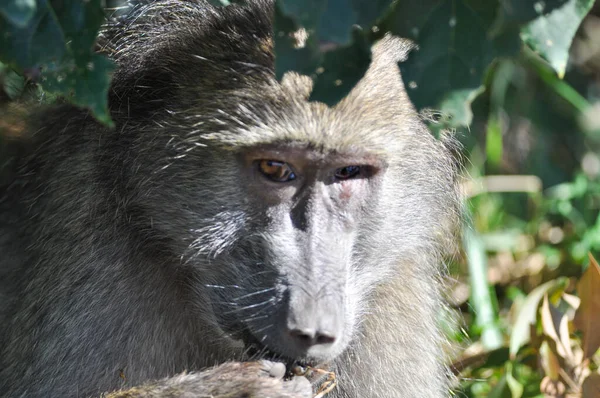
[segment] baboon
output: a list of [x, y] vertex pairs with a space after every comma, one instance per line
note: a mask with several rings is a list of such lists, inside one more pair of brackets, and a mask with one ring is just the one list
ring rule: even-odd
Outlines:
[[27, 133], [3, 139], [0, 181], [0, 395], [4, 397], [94, 397], [103, 393], [143, 385], [114, 396], [311, 397], [310, 385], [301, 378], [283, 381], [282, 363], [325, 364], [336, 373], [338, 385], [327, 397], [443, 397], [449, 392], [442, 354], [443, 337], [437, 325], [441, 306], [442, 257], [452, 243], [459, 210], [452, 137], [433, 138], [408, 98], [396, 65], [408, 55], [411, 44], [388, 36], [373, 47], [373, 60], [365, 76], [342, 101], [332, 107], [309, 101], [311, 79], [289, 72], [279, 83], [274, 76], [271, 1], [251, 0], [239, 5], [217, 8], [204, 1], [158, 0], [139, 4], [125, 17], [107, 24], [98, 39], [98, 50], [117, 64], [109, 95], [109, 107], [116, 126], [113, 130], [98, 123], [84, 110], [60, 102], [32, 112]]

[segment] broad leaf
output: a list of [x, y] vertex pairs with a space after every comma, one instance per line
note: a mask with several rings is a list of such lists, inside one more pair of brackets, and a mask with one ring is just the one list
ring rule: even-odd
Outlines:
[[393, 0], [278, 0], [277, 4], [283, 15], [294, 20], [298, 25], [306, 29], [319, 42], [331, 42], [343, 45], [347, 45], [351, 43], [353, 26], [357, 25], [368, 31], [371, 27], [392, 4]]
[[3, 39], [0, 43], [0, 61], [13, 66], [21, 70], [34, 67], [47, 62], [57, 62], [61, 60], [66, 51], [66, 38], [55, 14], [46, 0], [39, 0], [36, 12], [27, 25], [21, 26], [14, 25], [5, 20], [0, 18], [0, 32], [4, 33]]
[[309, 34], [300, 46], [295, 37], [300, 27], [293, 19], [285, 15], [276, 7], [275, 16], [276, 75], [279, 79], [286, 71], [293, 70], [313, 78], [314, 84], [311, 96], [311, 100], [323, 102], [329, 105], [334, 105], [345, 96], [364, 75], [371, 61], [371, 54], [370, 45], [361, 30], [354, 30], [353, 40], [349, 45], [336, 47], [326, 52], [322, 52], [313, 34]]
[[584, 17], [586, 16], [595, 0], [568, 0], [561, 6], [546, 14], [541, 15], [534, 20], [522, 29], [522, 36], [524, 41], [536, 52], [549, 62], [561, 78], [563, 77], [565, 72], [569, 55], [569, 49], [575, 34]]
[[22, 70], [53, 62], [62, 62], [65, 55], [84, 65], [91, 54], [98, 31], [104, 19], [104, 14], [100, 0], [92, 0], [84, 2], [76, 0], [55, 1], [39, 0], [36, 12], [27, 25], [22, 26], [12, 25], [6, 20], [0, 18], [0, 32], [4, 33], [3, 39], [0, 43], [0, 60]]
[[112, 64], [107, 58], [93, 53], [93, 49], [99, 29], [104, 20], [104, 15], [101, 0], [91, 0], [83, 2], [78, 0], [39, 0], [35, 14], [30, 18], [29, 23], [22, 26], [13, 25], [7, 20], [0, 17], [0, 31], [5, 33], [0, 45], [0, 60], [19, 71], [42, 70], [41, 85], [48, 93], [64, 97], [76, 105], [89, 108], [94, 116], [104, 123], [110, 122], [107, 105], [107, 94], [110, 82], [110, 74], [113, 68]]
[[474, 98], [481, 92], [483, 77], [488, 67], [496, 57], [515, 54], [519, 49], [519, 38], [517, 32], [503, 32], [493, 37], [488, 30], [495, 19], [496, 0], [473, 2], [462, 0], [447, 0], [442, 2], [424, 1], [431, 6], [431, 12], [425, 12], [427, 19], [411, 18], [407, 19], [415, 26], [407, 25], [403, 7], [398, 7], [386, 21], [395, 34], [409, 34], [417, 40], [419, 50], [412, 53], [407, 61], [400, 65], [409, 96], [419, 109], [432, 107], [440, 109], [452, 118], [451, 125], [464, 125], [470, 123], [472, 117], [470, 105]]
[[330, 105], [334, 104], [347, 95], [356, 84], [364, 75], [368, 68], [371, 61], [371, 52], [370, 45], [359, 32], [355, 32], [353, 44], [326, 53], [322, 64], [317, 75], [310, 99], [324, 102]]
[[596, 373], [592, 373], [583, 381], [582, 388], [582, 398], [596, 398], [600, 396], [600, 374]]
[[89, 108], [94, 116], [100, 121], [108, 125], [112, 125], [107, 104], [107, 98], [111, 74], [114, 68], [113, 62], [103, 56], [96, 54], [91, 57], [89, 62], [84, 68], [80, 68], [73, 66], [70, 68], [60, 68], [46, 73], [41, 83], [44, 89], [50, 93], [62, 95], [71, 102], [76, 105]]
[[25, 27], [30, 21], [35, 14], [36, 8], [36, 0], [4, 0], [0, 5], [0, 15], [12, 24], [21, 27]]
[[298, 45], [297, 40], [294, 35], [301, 29], [299, 24], [289, 17], [283, 14], [276, 5], [275, 11], [274, 28], [275, 50], [275, 69], [277, 78], [281, 79], [284, 73], [288, 71], [296, 71], [301, 74], [309, 76], [316, 76], [317, 71], [323, 60], [323, 55], [319, 50], [313, 36], [308, 36], [302, 45]]
[[511, 26], [521, 25], [553, 11], [553, 10], [562, 6], [570, 0], [547, 0], [543, 1], [535, 0], [502, 0], [499, 4], [499, 10], [496, 22], [496, 27], [498, 28], [505, 29]]
[[584, 273], [577, 285], [577, 291], [581, 300], [580, 305], [575, 315], [574, 321], [575, 327], [583, 333], [583, 337], [582, 342], [585, 358], [589, 358], [594, 355], [600, 346], [600, 267], [597, 262], [591, 254], [589, 254], [590, 263], [589, 267]]
[[492, 388], [487, 397], [490, 398], [503, 398], [507, 397], [516, 398], [520, 398], [523, 393], [523, 387], [514, 377], [512, 373], [512, 363], [507, 361], [504, 371], [504, 373], [496, 385]]
[[512, 329], [510, 337], [509, 350], [511, 359], [515, 359], [516, 355], [521, 347], [530, 341], [530, 327], [536, 324], [538, 309], [541, 301], [545, 295], [557, 289], [564, 289], [568, 283], [568, 278], [559, 278], [545, 283], [532, 290], [528, 295], [523, 304]]

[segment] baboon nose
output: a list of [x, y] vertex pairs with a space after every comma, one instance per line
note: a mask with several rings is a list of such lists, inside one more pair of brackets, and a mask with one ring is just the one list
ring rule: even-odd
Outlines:
[[289, 330], [289, 334], [299, 345], [303, 346], [308, 347], [316, 345], [329, 345], [334, 343], [337, 337], [332, 333], [328, 331], [318, 331], [314, 329], [306, 328], [304, 329], [293, 329]]

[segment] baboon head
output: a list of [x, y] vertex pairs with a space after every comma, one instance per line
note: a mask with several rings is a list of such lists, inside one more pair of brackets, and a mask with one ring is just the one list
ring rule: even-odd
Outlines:
[[[166, 5], [164, 9], [140, 13], [157, 32], [146, 32], [145, 38], [154, 42], [142, 45], [122, 34], [113, 46], [126, 65], [142, 65], [145, 69], [121, 67], [114, 78], [118, 85], [131, 88], [111, 99], [116, 120], [125, 113], [129, 120], [122, 130], [144, 129], [147, 134], [134, 157], [141, 167], [150, 167], [152, 178], [138, 182], [139, 201], [152, 221], [152, 233], [164, 236], [172, 252], [180, 257], [179, 269], [190, 295], [204, 296], [215, 324], [228, 336], [276, 356], [311, 361], [331, 360], [348, 346], [368, 309], [370, 292], [392, 274], [414, 274], [420, 270], [403, 266], [403, 260], [421, 251], [431, 250], [431, 244], [445, 231], [443, 222], [452, 212], [453, 170], [442, 142], [434, 139], [420, 121], [407, 96], [396, 64], [410, 49], [408, 42], [387, 37], [374, 47], [371, 67], [353, 91], [335, 107], [306, 100], [311, 90], [311, 79], [293, 74], [286, 75], [281, 83], [274, 80], [270, 20], [249, 11], [237, 11], [225, 20], [245, 20], [249, 27], [244, 33], [220, 25], [221, 34], [241, 37], [220, 45], [220, 37], [208, 37], [204, 31], [195, 32], [188, 24], [178, 32]], [[167, 38], [151, 22], [162, 12], [171, 18]], [[138, 59], [127, 58], [127, 45], [137, 50]], [[126, 108], [121, 98], [130, 98]]]

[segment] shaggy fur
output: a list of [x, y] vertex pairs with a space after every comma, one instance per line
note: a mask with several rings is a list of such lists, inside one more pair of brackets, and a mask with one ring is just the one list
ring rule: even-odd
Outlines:
[[[396, 63], [406, 57], [410, 44], [388, 37], [373, 48], [373, 62], [365, 77], [342, 102], [332, 108], [306, 100], [311, 88], [308, 79], [289, 73], [280, 84], [274, 79], [270, 1], [253, 0], [246, 6], [215, 8], [202, 1], [159, 1], [140, 4], [125, 18], [105, 26], [97, 48], [118, 64], [110, 94], [110, 109], [117, 129], [102, 127], [85, 112], [68, 105], [55, 105], [41, 111], [25, 137], [4, 142], [0, 195], [0, 393], [4, 397], [90, 396], [228, 362], [249, 360], [266, 354], [315, 362], [327, 361], [339, 377], [332, 398], [383, 397], [442, 397], [448, 393], [437, 320], [441, 304], [439, 281], [444, 253], [452, 243], [458, 215], [458, 194], [450, 138], [435, 140], [418, 117], [407, 96]], [[258, 151], [316, 159], [319, 166], [342, 159], [341, 166], [352, 165], [356, 158], [373, 165], [374, 177], [339, 183], [309, 180], [293, 192], [258, 180], [244, 161]], [[281, 332], [292, 315], [317, 319], [336, 330], [335, 343], [305, 351], [293, 349]], [[218, 384], [222, 396], [243, 397], [235, 364], [228, 367], [228, 377], [215, 372], [179, 376], [164, 384], [200, 394]], [[260, 382], [255, 396], [281, 396], [282, 381]], [[263, 343], [258, 353], [248, 352], [248, 336]], [[306, 168], [319, 177], [323, 167]], [[307, 397], [306, 390], [293, 396]]]

